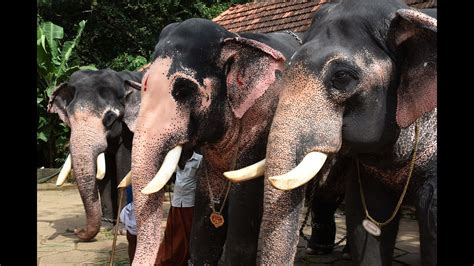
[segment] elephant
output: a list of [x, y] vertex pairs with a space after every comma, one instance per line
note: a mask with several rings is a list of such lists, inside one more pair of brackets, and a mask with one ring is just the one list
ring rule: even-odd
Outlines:
[[[140, 103], [140, 92], [134, 88], [143, 76], [142, 72], [123, 71], [119, 72], [109, 69], [101, 70], [80, 70], [75, 72], [70, 76], [68, 81], [61, 84], [52, 92], [48, 105], [48, 112], [57, 113], [62, 121], [71, 128], [70, 143], [70, 156], [67, 160], [59, 177], [57, 185], [61, 185], [72, 166], [86, 214], [86, 228], [76, 229], [75, 232], [81, 241], [91, 241], [100, 230], [101, 220], [115, 220], [118, 210], [118, 195], [117, 184], [131, 169], [131, 152], [134, 126]], [[98, 179], [96, 183], [96, 171], [102, 173], [97, 173]]]
[[[345, 189], [347, 235], [353, 261], [357, 265], [390, 265], [398, 229], [400, 215], [397, 211], [401, 202], [415, 207], [420, 231], [421, 260], [423, 265], [437, 265], [437, 34], [437, 20], [409, 7], [401, 1], [344, 0], [325, 4], [316, 11], [309, 29], [303, 39], [303, 44], [288, 61], [280, 81], [282, 89], [269, 134], [266, 152], [264, 190], [264, 211], [262, 221], [262, 252], [261, 263], [265, 265], [287, 265], [293, 263], [298, 240], [297, 221], [304, 194], [304, 184], [316, 174], [331, 177], [333, 167], [338, 167], [347, 183]], [[344, 158], [341, 163], [338, 159], [333, 166], [335, 157]]]
[[298, 38], [291, 34], [281, 32], [268, 34], [250, 33], [233, 34], [210, 20], [194, 18], [168, 25], [162, 31], [155, 49], [153, 62], [142, 80], [141, 104], [136, 124], [136, 129], [133, 141], [131, 175], [137, 222], [138, 242], [133, 265], [153, 264], [160, 241], [160, 223], [164, 193], [161, 189], [169, 179], [179, 159], [182, 144], [201, 149], [203, 160], [197, 174], [197, 184], [190, 245], [191, 263], [195, 265], [217, 265], [220, 258], [227, 265], [240, 264], [244, 265], [255, 264], [263, 198], [263, 178], [237, 184], [230, 184], [221, 173], [232, 169], [256, 162], [264, 158], [269, 128], [278, 99], [279, 90], [270, 85], [281, 77], [285, 60], [290, 57], [299, 45]]
[[[344, 191], [345, 183], [344, 174], [340, 173], [345, 169], [337, 169], [331, 168], [331, 177], [325, 183], [319, 183], [313, 188], [310, 182], [315, 180], [314, 178], [309, 182], [306, 191], [306, 197], [308, 197], [310, 191], [314, 189], [311, 207], [311, 223], [312, 227], [311, 238], [308, 244], [307, 252], [311, 254], [326, 254], [331, 252], [334, 249], [331, 247], [335, 240], [336, 227], [334, 214], [344, 196]], [[432, 17], [437, 18], [437, 8], [429, 8], [427, 9], [418, 10]], [[343, 250], [343, 256], [349, 258], [351, 255], [347, 244]], [[345, 163], [338, 163], [339, 168], [343, 167]]]

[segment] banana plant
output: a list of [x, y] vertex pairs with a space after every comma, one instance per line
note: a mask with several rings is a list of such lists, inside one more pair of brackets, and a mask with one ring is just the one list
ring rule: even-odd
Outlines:
[[64, 31], [62, 27], [51, 22], [40, 22], [38, 18], [37, 25], [37, 105], [38, 113], [37, 136], [37, 150], [39, 158], [43, 158], [43, 163], [50, 167], [61, 164], [61, 160], [66, 157], [68, 136], [69, 128], [64, 124], [55, 116], [48, 114], [46, 110], [48, 99], [55, 87], [66, 80], [73, 72], [83, 69], [96, 69], [94, 65], [82, 66], [71, 64], [71, 60], [74, 56], [75, 48], [78, 44], [86, 23], [84, 20], [79, 23], [75, 37], [71, 40], [67, 40], [63, 41], [64, 35]]

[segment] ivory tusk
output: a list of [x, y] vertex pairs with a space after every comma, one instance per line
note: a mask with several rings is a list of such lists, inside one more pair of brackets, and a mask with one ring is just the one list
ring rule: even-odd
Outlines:
[[71, 154], [70, 156], [70, 153], [67, 157], [65, 162], [59, 174], [56, 182], [56, 186], [62, 186], [70, 172], [72, 168]]
[[155, 176], [151, 181], [141, 192], [144, 194], [151, 194], [157, 192], [163, 188], [171, 177], [177, 166], [179, 161], [182, 149], [182, 145], [178, 145], [167, 153], [163, 162], [160, 168]]
[[309, 152], [303, 159], [300, 164], [289, 172], [285, 174], [278, 176], [273, 176], [269, 178], [270, 183], [276, 188], [282, 190], [290, 190], [298, 187], [303, 185], [313, 178], [319, 171], [324, 164], [327, 157], [327, 155], [323, 153], [319, 152]]
[[249, 166], [236, 170], [232, 171], [224, 172], [224, 176], [232, 182], [237, 183], [239, 182], [251, 180], [261, 176], [264, 175], [265, 165], [265, 159], [262, 160]]
[[101, 180], [104, 178], [106, 170], [105, 154], [103, 153], [102, 153], [98, 155], [97, 160], [97, 171], [96, 178], [100, 180]]
[[119, 183], [118, 188], [124, 188], [128, 187], [131, 183], [132, 179], [131, 178], [131, 171], [129, 171], [127, 175], [123, 178], [121, 182]]

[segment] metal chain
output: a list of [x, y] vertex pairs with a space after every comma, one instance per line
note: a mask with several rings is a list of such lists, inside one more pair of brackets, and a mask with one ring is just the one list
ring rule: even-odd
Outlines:
[[289, 30], [285, 30], [284, 32], [290, 35], [296, 39], [299, 43], [301, 46], [302, 44], [302, 40], [293, 32]]
[[395, 217], [403, 201], [405, 195], [407, 191], [414, 167], [416, 156], [418, 141], [419, 130], [417, 121], [415, 121], [415, 139], [412, 159], [410, 163], [410, 167], [406, 184], [400, 197], [396, 207], [390, 218], [384, 222], [379, 222], [370, 216], [368, 212], [364, 195], [360, 178], [359, 164], [358, 157], [356, 157], [357, 170], [360, 192], [361, 198], [364, 210], [367, 218], [378, 226], [381, 227], [391, 222]]
[[[206, 161], [203, 162], [204, 166], [204, 174], [206, 175], [207, 187], [209, 191], [209, 196], [211, 197], [209, 205], [214, 213], [216, 211], [214, 207], [214, 193], [212, 193], [211, 185], [209, 182], [209, 177], [207, 173], [207, 170]], [[224, 200], [218, 213], [222, 213], [222, 211], [224, 208], [225, 203], [229, 194], [230, 189], [231, 185], [230, 181], [227, 180], [227, 190], [225, 194]], [[235, 153], [233, 164], [231, 170], [235, 170], [235, 165], [237, 160], [238, 150]], [[219, 201], [222, 197], [222, 193], [225, 191], [224, 190], [220, 192], [219, 199]]]
[[106, 222], [115, 223], [116, 221], [116, 219], [112, 219], [104, 217], [102, 217], [101, 220]]

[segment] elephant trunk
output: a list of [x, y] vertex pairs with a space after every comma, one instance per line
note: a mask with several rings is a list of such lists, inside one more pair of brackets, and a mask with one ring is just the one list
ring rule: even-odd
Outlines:
[[[162, 177], [167, 175], [158, 172], [168, 152], [177, 146], [187, 142], [189, 118], [189, 113], [183, 110], [169, 93], [172, 81], [163, 73], [168, 73], [171, 63], [170, 59], [158, 59], [152, 65], [141, 81], [143, 88], [139, 113], [135, 125], [132, 153], [132, 167], [131, 172], [134, 203], [137, 225], [137, 245], [133, 265], [154, 265], [161, 238], [161, 228], [162, 208], [164, 193], [162, 189], [155, 193], [157, 186], [152, 185], [145, 190], [143, 189], [152, 181], [154, 176]], [[164, 172], [169, 174], [170, 169], [165, 166]], [[162, 184], [166, 181], [162, 180], [154, 183]]]
[[83, 130], [74, 128], [72, 131], [71, 136], [71, 150], [73, 169], [79, 191], [86, 213], [86, 228], [82, 228], [75, 231], [76, 235], [83, 241], [89, 241], [96, 236], [100, 228], [102, 215], [97, 186], [96, 184], [97, 162], [98, 155], [106, 149], [106, 142], [105, 137], [101, 134], [87, 129]]
[[[310, 178], [296, 186], [292, 186], [288, 188], [280, 188], [274, 184], [275, 177], [280, 177], [292, 171], [309, 154], [315, 151], [323, 153], [319, 158], [318, 167], [321, 168], [327, 155], [338, 151], [341, 145], [341, 138], [342, 116], [338, 115], [341, 107], [331, 105], [323, 96], [316, 93], [323, 84], [313, 77], [314, 75], [301, 70], [297, 71], [293, 70], [284, 74], [283, 81], [286, 89], [282, 93], [271, 127], [267, 147], [265, 175], [264, 210], [261, 227], [263, 240], [262, 253], [262, 265], [288, 265], [293, 263], [298, 241], [298, 219], [304, 196], [304, 189], [302, 185], [316, 175], [317, 171], [312, 172]], [[321, 120], [330, 121], [324, 125], [317, 123]], [[297, 101], [291, 100], [296, 96], [300, 97]], [[331, 115], [331, 119], [324, 118]]]
[[153, 265], [155, 261], [161, 239], [161, 222], [163, 210], [163, 204], [164, 190], [160, 190], [156, 193], [144, 194], [143, 190], [150, 182], [158, 171], [162, 162], [164, 161], [165, 155], [172, 148], [162, 142], [161, 138], [151, 137], [150, 134], [154, 134], [141, 129], [137, 122], [137, 128], [133, 139], [134, 146], [132, 152], [132, 183], [135, 212], [137, 223], [137, 245], [133, 262], [133, 265]]

